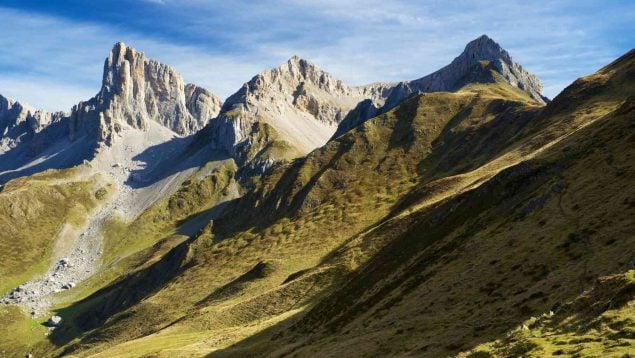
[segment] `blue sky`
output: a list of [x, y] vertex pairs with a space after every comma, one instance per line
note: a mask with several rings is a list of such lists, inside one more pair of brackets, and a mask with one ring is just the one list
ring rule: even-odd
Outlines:
[[593, 72], [633, 47], [635, 43], [635, 1], [467, 1], [345, 0], [281, 1], [260, 0], [244, 1], [166, 0], [56, 1], [0, 0], [0, 93], [48, 110], [67, 110], [78, 101], [90, 98], [99, 90], [104, 59], [115, 42], [123, 41], [153, 58], [171, 65], [182, 73], [186, 80], [203, 86], [225, 98], [262, 69], [276, 66], [295, 54], [310, 60], [349, 84], [415, 79], [444, 66], [461, 52], [466, 43], [485, 32], [509, 51], [514, 59], [543, 80], [546, 96], [553, 97], [577, 77]]

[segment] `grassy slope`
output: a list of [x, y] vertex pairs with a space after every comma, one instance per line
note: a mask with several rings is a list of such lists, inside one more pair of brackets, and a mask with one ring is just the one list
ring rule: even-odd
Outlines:
[[[97, 206], [110, 185], [96, 176], [78, 180], [76, 176], [81, 168], [65, 170], [51, 170], [25, 178], [15, 179], [7, 183], [0, 194], [0, 258], [0, 294], [5, 292], [47, 270], [55, 247], [72, 244], [64, 234], [72, 232], [63, 228], [80, 228], [89, 212]], [[43, 340], [46, 330], [39, 321], [34, 321], [16, 306], [4, 306], [0, 311], [0, 318], [3, 323], [0, 327], [0, 352], [5, 356], [22, 356], [30, 347]]]
[[[213, 166], [206, 175], [197, 173], [183, 183], [176, 192], [154, 204], [129, 224], [115, 218], [107, 222], [102, 230], [105, 238], [104, 252], [102, 258], [102, 267], [99, 273], [80, 285], [79, 289], [69, 292], [57, 308], [61, 310], [74, 302], [85, 300], [99, 290], [125, 278], [128, 273], [145, 268], [158, 257], [188, 238], [178, 233], [178, 227], [183, 223], [210, 209], [220, 201], [232, 195], [230, 191], [235, 190], [236, 184], [233, 178], [236, 169], [232, 160]], [[200, 172], [208, 172], [204, 167]]]
[[0, 335], [3, 339], [0, 343], [0, 355], [3, 357], [24, 357], [37, 342], [41, 342], [45, 337], [47, 330], [40, 322], [34, 320], [26, 314], [17, 306], [2, 305], [0, 308], [0, 316], [2, 320], [0, 327]]
[[[451, 149], [451, 144], [434, 143], [439, 138], [477, 138], [473, 132], [496, 126], [503, 135], [493, 137], [486, 143], [471, 143], [487, 146], [492, 152], [478, 156], [471, 165], [475, 167], [497, 155], [497, 151], [511, 145], [510, 137], [528, 123], [525, 119], [528, 113], [539, 109], [524, 104], [516, 99], [510, 101], [468, 91], [459, 94], [439, 93], [416, 97], [395, 110], [367, 123], [359, 130], [347, 135], [304, 158], [279, 169], [264, 180], [259, 190], [240, 201], [228, 216], [231, 220], [218, 222], [213, 234], [207, 233], [191, 244], [185, 270], [159, 290], [130, 309], [124, 309], [111, 319], [118, 323], [94, 331], [83, 339], [84, 349], [94, 345], [92, 352], [98, 352], [105, 347], [94, 343], [106, 337], [113, 343], [128, 341], [171, 326], [155, 336], [162, 341], [169, 335], [198, 332], [209, 337], [222, 333], [225, 338], [214, 344], [224, 346], [251, 332], [251, 327], [265, 321], [273, 324], [286, 312], [304, 307], [335, 283], [343, 273], [353, 270], [365, 259], [364, 252], [346, 262], [320, 266], [320, 261], [351, 237], [390, 214], [400, 198], [415, 188], [420, 181], [434, 181], [434, 174], [418, 168], [423, 160], [434, 155], [441, 157]], [[260, 262], [271, 268], [261, 277], [236, 281], [242, 275], [256, 267]], [[300, 278], [279, 286], [293, 273]], [[245, 216], [245, 205], [253, 215]], [[162, 317], [157, 321], [150, 321], [148, 317]], [[144, 327], [142, 332], [131, 327]]]
[[[67, 320], [68, 324], [48, 341], [37, 340], [31, 342], [33, 352], [38, 355], [53, 350], [56, 345], [73, 340], [75, 336], [82, 333], [82, 329], [103, 323], [104, 315], [110, 313], [109, 297], [120, 293], [123, 284], [132, 281], [132, 287], [124, 285], [127, 290], [133, 289], [141, 295], [145, 294], [144, 285], [152, 287], [154, 281], [145, 279], [143, 272], [148, 269], [153, 270], [153, 265], [173, 249], [178, 247], [188, 238], [178, 233], [178, 227], [183, 223], [209, 210], [220, 201], [236, 194], [231, 191], [238, 190], [237, 185], [233, 179], [236, 169], [233, 161], [227, 161], [208, 168], [204, 167], [181, 185], [175, 193], [157, 202], [129, 224], [116, 219], [107, 222], [104, 228], [105, 245], [101, 269], [98, 273], [72, 290], [58, 294], [58, 304], [52, 309]], [[168, 277], [166, 271], [178, 272], [174, 266], [160, 266], [162, 280]], [[94, 313], [96, 306], [104, 309], [104, 314]], [[11, 319], [20, 322], [20, 317], [12, 315]], [[93, 312], [91, 315], [86, 315], [87, 310]], [[79, 323], [74, 325], [70, 323], [75, 320]]]
[[[81, 168], [62, 171], [50, 171], [8, 182], [0, 196], [0, 206], [5, 210], [0, 217], [0, 222], [7, 223], [5, 235], [0, 234], [0, 243], [8, 248], [2, 262], [4, 278], [1, 283], [7, 290], [47, 269], [55, 241], [51, 239], [67, 224], [77, 227], [83, 224], [89, 210], [108, 195], [110, 185], [94, 178], [79, 180], [75, 178]], [[106, 239], [104, 254], [102, 258], [104, 265], [101, 272], [71, 291], [58, 294], [61, 303], [55, 309], [69, 317], [82, 310], [64, 310], [70, 302], [79, 302], [83, 305], [86, 297], [122, 277], [134, 268], [142, 269], [187, 238], [176, 233], [176, 228], [184, 220], [206, 210], [227, 195], [227, 191], [232, 189], [232, 178], [236, 169], [232, 162], [226, 162], [214, 168], [202, 169], [207, 175], [197, 174], [183, 184], [176, 193], [158, 202], [129, 225], [115, 219], [108, 223], [104, 232]], [[2, 341], [0, 348], [6, 351], [24, 351], [25, 347], [37, 344], [47, 349], [50, 344], [42, 342], [44, 335], [25, 335], [16, 330], [16, 335], [9, 335], [10, 339]], [[31, 321], [15, 307], [9, 307], [1, 317], [12, 327], [21, 327]], [[41, 322], [31, 322], [37, 327]], [[39, 328], [33, 331], [41, 333]]]
[[7, 183], [0, 194], [0, 247], [0, 278], [0, 294], [33, 277], [46, 271], [55, 245], [55, 239], [66, 223], [78, 227], [82, 225], [88, 212], [99, 203], [94, 193], [100, 188], [94, 178], [83, 180], [72, 179], [75, 169], [62, 171], [49, 171], [26, 178], [15, 179]]
[[[502, 336], [529, 318], [551, 310], [556, 312], [555, 318], [541, 330], [532, 330], [529, 346], [519, 340], [500, 343], [493, 352], [498, 355], [518, 355], [529, 349], [536, 357], [555, 351], [619, 355], [632, 351], [635, 342], [629, 333], [633, 326], [632, 308], [633, 296], [632, 284], [625, 284], [611, 304], [590, 298], [596, 309], [587, 320], [595, 324], [581, 325], [575, 311], [570, 309], [582, 291], [613, 297], [604, 289], [605, 275], [619, 275], [629, 269], [633, 246], [634, 181], [632, 120], [635, 109], [633, 55], [593, 76], [580, 80], [533, 121], [558, 121], [539, 133], [546, 140], [557, 126], [586, 118], [590, 123], [527, 162], [507, 169], [480, 187], [409, 215], [399, 217], [344, 247], [332, 260], [353, 256], [365, 245], [387, 243], [369, 262], [348, 277], [344, 289], [323, 300], [290, 328], [283, 326], [258, 339], [249, 340], [226, 353], [268, 351], [278, 354], [309, 354], [336, 355], [344, 351], [362, 355], [406, 354], [444, 356]], [[430, 191], [418, 190], [423, 201]], [[585, 345], [584, 333], [590, 334], [589, 344]], [[554, 341], [562, 346], [553, 350]]]
[[203, 178], [198, 178], [198, 174], [194, 174], [192, 178], [184, 182], [175, 193], [155, 203], [132, 222], [128, 223], [115, 219], [108, 223], [104, 229], [104, 234], [106, 238], [106, 245], [104, 255], [102, 259], [104, 263], [109, 264], [113, 261], [144, 249], [155, 243], [158, 239], [171, 235], [182, 222], [194, 215], [210, 208], [229, 194], [230, 187], [233, 183], [233, 176], [236, 170], [233, 161], [227, 161], [217, 167], [208, 175]]
[[[627, 68], [615, 66], [575, 84], [545, 109], [534, 107], [510, 87], [495, 83], [470, 86], [455, 94], [437, 93], [418, 96], [306, 156], [274, 170], [256, 189], [230, 208], [228, 216], [192, 240], [174, 242], [141, 258], [151, 260], [119, 281], [66, 310], [81, 330], [57, 332], [52, 341], [61, 346], [56, 353], [119, 355], [201, 355], [224, 347], [227, 354], [282, 353], [385, 353], [446, 354], [488, 344], [532, 315], [564, 305], [582, 287], [591, 286], [598, 275], [621, 272], [630, 243], [622, 235], [632, 231], [625, 218], [632, 217], [631, 192], [626, 184], [632, 180], [631, 152], [617, 150], [633, 139], [619, 124], [628, 125], [628, 116], [614, 110], [630, 111], [623, 101], [633, 92], [632, 57]], [[583, 231], [593, 222], [595, 232]], [[605, 193], [618, 193], [607, 201]]]
[[593, 289], [585, 291], [571, 301], [557, 309], [557, 313], [551, 312], [525, 320], [522, 325], [512, 330], [503, 338], [480, 345], [463, 355], [468, 356], [496, 356], [523, 355], [531, 357], [554, 356], [607, 356], [624, 357], [633, 352], [635, 340], [635, 303], [633, 299], [635, 292], [635, 269], [625, 273], [602, 277], [594, 283]]
[[[629, 204], [635, 194], [631, 184], [635, 175], [632, 164], [633, 151], [624, 152], [625, 143], [611, 137], [612, 148], [575, 147], [575, 141], [591, 138], [603, 143], [590, 129], [572, 137], [566, 152], [550, 158], [542, 158], [506, 171], [483, 186], [441, 205], [396, 222], [368, 240], [389, 240], [389, 246], [374, 257], [372, 262], [355, 273], [347, 284], [347, 290], [324, 301], [296, 328], [305, 334], [310, 331], [317, 337], [306, 340], [299, 352], [307, 353], [320, 351], [324, 354], [335, 354], [339, 351], [424, 354], [432, 356], [444, 356], [501, 336], [530, 317], [552, 310], [560, 314], [559, 308], [585, 290], [593, 290], [597, 277], [621, 273], [628, 270], [632, 252], [634, 226], [631, 219], [635, 209]], [[619, 159], [611, 163], [616, 169], [607, 162], [607, 153], [619, 154]], [[623, 353], [633, 349], [632, 341], [622, 348]], [[618, 128], [609, 126], [610, 133], [620, 133]], [[334, 342], [330, 338], [341, 335], [345, 337]], [[607, 344], [616, 343], [607, 337]], [[326, 330], [313, 330], [317, 326]]]

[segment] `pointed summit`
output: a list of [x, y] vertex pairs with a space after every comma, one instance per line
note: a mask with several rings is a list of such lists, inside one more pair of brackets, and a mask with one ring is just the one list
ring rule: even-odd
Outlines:
[[489, 61], [509, 84], [526, 92], [535, 100], [539, 103], [545, 103], [546, 99], [542, 94], [542, 83], [538, 77], [530, 73], [512, 59], [511, 55], [496, 42], [485, 34], [467, 44], [462, 54], [453, 61], [451, 65], [454, 64], [473, 66], [480, 61]]
[[19, 144], [21, 140], [26, 138], [25, 134], [30, 134], [37, 133], [52, 122], [58, 120], [63, 116], [62, 112], [51, 113], [34, 108], [25, 103], [20, 102], [4, 96], [0, 94], [0, 153], [3, 153]]
[[299, 63], [301, 61], [307, 61], [297, 55], [292, 55], [294, 56], [291, 56], [287, 62], [287, 63], [291, 64], [292, 63]]
[[526, 92], [537, 103], [544, 104], [547, 100], [542, 94], [542, 83], [538, 77], [528, 72], [519, 64], [513, 61], [509, 53], [496, 42], [486, 35], [482, 35], [467, 44], [463, 52], [448, 65], [431, 74], [416, 80], [403, 82], [394, 89], [386, 102], [385, 110], [392, 108], [413, 93], [419, 93], [457, 90], [464, 79], [480, 63], [487, 60], [506, 82]]
[[[455, 91], [476, 79], [481, 80], [486, 79], [490, 82], [495, 82], [490, 69], [496, 71], [505, 82], [524, 91], [537, 103], [544, 104], [548, 99], [542, 95], [542, 83], [538, 77], [528, 72], [519, 64], [513, 61], [509, 53], [491, 38], [484, 34], [468, 43], [461, 54], [448, 65], [433, 73], [415, 80], [402, 82], [390, 88], [381, 90], [386, 102], [379, 108], [375, 103], [368, 101], [363, 102], [341, 122], [334, 136], [337, 137], [372, 117], [385, 112], [396, 106], [411, 95], [419, 93]], [[487, 66], [483, 68], [483, 62], [487, 62]]]
[[[238, 152], [257, 153], [265, 146], [254, 149], [257, 144], [260, 133], [254, 132], [253, 128], [257, 128], [256, 123], [265, 123], [278, 134], [278, 139], [285, 142], [285, 147], [292, 148], [281, 154], [288, 156], [296, 156], [303, 155], [320, 146], [324, 145], [333, 134], [341, 121], [359, 102], [377, 96], [379, 86], [369, 87], [350, 87], [341, 81], [311, 62], [298, 56], [293, 56], [278, 67], [266, 70], [255, 76], [238, 91], [226, 100], [219, 116], [219, 120], [213, 121], [212, 125], [217, 126], [213, 140], [219, 146], [240, 158], [246, 157]], [[250, 160], [254, 158], [246, 158], [240, 160]]]
[[180, 74], [170, 66], [148, 58], [141, 52], [118, 41], [112, 48], [105, 61], [101, 89], [95, 97], [74, 107], [72, 116], [71, 135], [83, 130], [97, 135], [99, 140], [110, 144], [115, 134], [126, 125], [136, 129], [146, 130], [150, 122], [154, 121], [180, 135], [192, 134], [201, 128], [220, 111], [221, 100], [208, 91], [189, 84], [186, 91], [186, 85]]
[[495, 58], [506, 55], [507, 58], [510, 55], [496, 42], [492, 39], [486, 35], [481, 35], [481, 36], [469, 42], [466, 46], [462, 54], [471, 58], [490, 59]]

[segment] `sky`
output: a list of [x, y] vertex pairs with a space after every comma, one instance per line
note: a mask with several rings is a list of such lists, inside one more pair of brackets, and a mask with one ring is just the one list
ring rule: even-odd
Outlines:
[[45, 110], [69, 110], [73, 104], [94, 96], [100, 88], [104, 60], [115, 42], [122, 41], [154, 59], [169, 64], [182, 74], [186, 81], [201, 85], [224, 99], [239, 89], [243, 83], [264, 69], [278, 66], [294, 54], [307, 59], [350, 85], [416, 79], [443, 67], [459, 55], [469, 41], [485, 33], [510, 52], [515, 61], [542, 79], [546, 96], [552, 98], [578, 77], [594, 72], [635, 46], [635, 1], [627, 0], [496, 1], [474, 0], [441, 1], [373, 0], [318, 0], [306, 1], [284, 0], [219, 1], [211, 0], [56, 0], [0, 0], [0, 93]]

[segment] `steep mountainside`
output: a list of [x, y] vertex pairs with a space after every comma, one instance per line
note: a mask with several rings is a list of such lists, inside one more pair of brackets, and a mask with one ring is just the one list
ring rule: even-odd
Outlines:
[[293, 157], [306, 154], [312, 150], [326, 143], [347, 113], [361, 101], [367, 99], [378, 105], [382, 105], [388, 85], [378, 84], [361, 87], [351, 87], [304, 59], [294, 56], [278, 68], [264, 71], [245, 83], [241, 89], [226, 100], [218, 119], [212, 122], [211, 139], [219, 146], [241, 158], [252, 159], [246, 152], [258, 153], [261, 148], [252, 149], [252, 145], [258, 147], [258, 128], [264, 124], [270, 126], [277, 134], [277, 138], [272, 141], [285, 141], [294, 151], [289, 154]]
[[469, 83], [455, 93], [433, 93], [417, 95], [302, 158], [274, 168], [251, 191], [228, 205], [224, 213], [191, 238], [167, 237], [129, 259], [126, 274], [87, 289], [56, 311], [68, 321], [45, 342], [37, 343], [34, 351], [47, 355], [149, 355], [278, 356], [405, 355], [446, 356], [460, 353], [504, 356], [561, 354], [624, 354], [632, 350], [632, 269], [634, 177], [632, 119], [635, 108], [635, 52], [630, 53], [593, 75], [578, 80], [547, 106], [540, 106], [524, 92], [502, 80], [491, 64], [482, 64], [497, 82]]
[[180, 135], [191, 134], [204, 126], [211, 118], [215, 117], [220, 109], [221, 101], [208, 91], [191, 84], [186, 86], [181, 76], [169, 66], [146, 58], [143, 53], [138, 52], [122, 43], [116, 43], [105, 63], [101, 90], [95, 97], [85, 102], [81, 102], [72, 109], [70, 128], [72, 137], [85, 132], [97, 136], [98, 140], [111, 144], [115, 135], [121, 131], [124, 124], [143, 130], [147, 129], [149, 121], [155, 121]]

